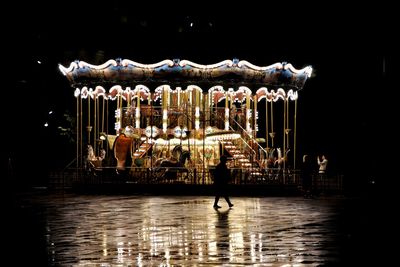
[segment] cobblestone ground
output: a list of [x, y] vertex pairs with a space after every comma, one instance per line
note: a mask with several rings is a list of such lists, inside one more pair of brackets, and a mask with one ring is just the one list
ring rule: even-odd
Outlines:
[[14, 255], [11, 266], [28, 266], [25, 264], [36, 264], [30, 266], [244, 266], [303, 266], [350, 265], [368, 262], [368, 255], [372, 250], [363, 235], [366, 225], [364, 221], [369, 219], [369, 214], [357, 200], [337, 197], [315, 199], [269, 197], [258, 198], [244, 197], [233, 197], [234, 208], [229, 209], [224, 199], [220, 200], [221, 209], [217, 210], [213, 209], [213, 196], [166, 196], [162, 197], [144, 196], [89, 196], [41, 194], [17, 201], [15, 209], [15, 221], [11, 236]]

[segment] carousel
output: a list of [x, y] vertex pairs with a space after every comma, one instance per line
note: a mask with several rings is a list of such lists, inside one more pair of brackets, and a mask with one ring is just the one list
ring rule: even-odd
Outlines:
[[94, 65], [81, 61], [74, 61], [67, 68], [59, 64], [59, 69], [73, 87], [76, 100], [76, 131], [77, 135], [76, 152], [76, 167], [81, 173], [106, 177], [122, 176], [133, 182], [144, 183], [157, 183], [170, 182], [207, 184], [212, 182], [211, 171], [219, 162], [220, 155], [225, 154], [229, 159], [229, 166], [235, 174], [235, 182], [265, 182], [276, 179], [296, 169], [296, 124], [298, 92], [302, 89], [312, 72], [312, 68], [308, 66], [302, 69], [296, 69], [291, 64], [284, 62], [262, 67], [254, 65], [244, 60], [227, 60], [211, 65], [202, 65], [186, 60], [166, 60], [153, 64], [142, 64], [126, 59], [107, 60], [103, 65]]

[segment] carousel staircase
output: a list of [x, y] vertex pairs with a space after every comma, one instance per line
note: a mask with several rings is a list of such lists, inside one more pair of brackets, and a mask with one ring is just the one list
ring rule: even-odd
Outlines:
[[135, 159], [144, 157], [148, 151], [149, 151], [152, 146], [152, 143], [149, 143], [146, 141], [142, 143], [137, 150], [133, 153], [132, 157], [133, 161]]
[[225, 149], [229, 154], [235, 161], [235, 165], [239, 168], [245, 169], [250, 171], [250, 174], [252, 178], [258, 179], [263, 177], [263, 173], [262, 170], [259, 165], [258, 162], [254, 161], [252, 162], [248, 155], [247, 155], [242, 151], [230, 140], [229, 140], [220, 141], [223, 143]]

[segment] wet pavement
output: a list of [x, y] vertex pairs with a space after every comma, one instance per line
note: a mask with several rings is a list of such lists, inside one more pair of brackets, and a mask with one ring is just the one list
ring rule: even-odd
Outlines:
[[11, 230], [5, 230], [10, 237], [11, 266], [192, 266], [326, 266], [361, 265], [377, 261], [376, 253], [378, 236], [373, 230], [378, 222], [370, 202], [361, 199], [338, 197], [329, 197], [314, 199], [306, 199], [299, 197], [232, 197], [233, 208], [229, 210], [224, 199], [220, 200], [221, 209], [217, 210], [213, 209], [213, 196], [107, 196], [39, 193], [19, 196], [14, 203]]

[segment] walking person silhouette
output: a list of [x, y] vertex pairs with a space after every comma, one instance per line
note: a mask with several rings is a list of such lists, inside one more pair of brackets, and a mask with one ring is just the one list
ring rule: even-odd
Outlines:
[[224, 154], [220, 158], [220, 162], [216, 167], [214, 174], [215, 199], [213, 207], [217, 209], [222, 207], [218, 205], [218, 202], [221, 196], [224, 197], [230, 208], [233, 206], [228, 196], [227, 189], [228, 182], [231, 180], [231, 175], [230, 171], [227, 167], [226, 162], [227, 164], [227, 158]]

